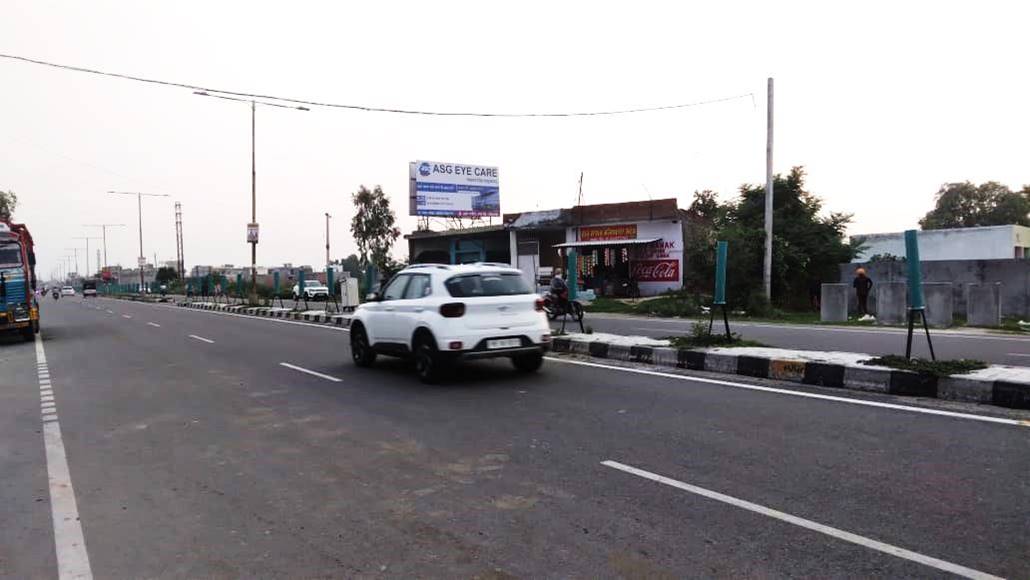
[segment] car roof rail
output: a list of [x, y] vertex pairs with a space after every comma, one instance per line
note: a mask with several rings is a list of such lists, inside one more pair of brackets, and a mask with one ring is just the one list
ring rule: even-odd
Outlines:
[[434, 268], [439, 269], [450, 270], [451, 269], [450, 265], [438, 263], [421, 263], [417, 264], [412, 264], [405, 267], [404, 270], [412, 269], [427, 268]]
[[477, 262], [472, 265], [481, 266], [506, 268], [511, 269], [515, 267], [510, 264], [506, 263], [490, 262]]

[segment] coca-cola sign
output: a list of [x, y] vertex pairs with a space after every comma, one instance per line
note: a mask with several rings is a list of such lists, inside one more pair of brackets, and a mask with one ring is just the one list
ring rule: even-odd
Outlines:
[[632, 277], [639, 282], [680, 282], [679, 260], [641, 260], [633, 263], [632, 270]]

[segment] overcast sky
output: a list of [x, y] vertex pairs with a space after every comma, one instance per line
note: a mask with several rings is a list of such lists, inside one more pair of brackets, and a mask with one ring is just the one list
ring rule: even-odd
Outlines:
[[[382, 2], [30, 2], [0, 5], [0, 52], [216, 88], [343, 103], [449, 111], [587, 111], [688, 103], [750, 93], [755, 97], [667, 112], [573, 119], [475, 119], [407, 116], [315, 108], [309, 112], [259, 107], [257, 125], [259, 264], [321, 264], [324, 260], [324, 211], [332, 213], [333, 258], [352, 253], [350, 193], [361, 184], [382, 186], [390, 194], [405, 233], [416, 223], [407, 213], [407, 162], [418, 159], [497, 165], [504, 213], [572, 205], [581, 170], [586, 204], [676, 196], [685, 208], [694, 190], [713, 189], [729, 199], [740, 184], [765, 180], [765, 78], [776, 77], [776, 172], [806, 166], [810, 190], [824, 198], [828, 209], [855, 213], [852, 234], [913, 228], [942, 182], [998, 180], [1016, 188], [1030, 181], [1030, 70], [1025, 27], [1030, 11], [1016, 2], [867, 2], [859, 4], [766, 2], [414, 2], [408, 5]], [[44, 277], [81, 237], [100, 233], [80, 224], [110, 222], [130, 226], [109, 231], [109, 262], [133, 265], [138, 252], [135, 198], [104, 194], [109, 188], [170, 194], [171, 198], [144, 200], [144, 249], [148, 259], [175, 259], [173, 199], [183, 203], [186, 264], [250, 263], [244, 228], [250, 217], [250, 117], [246, 104], [193, 96], [192, 92], [0, 60], [0, 189], [14, 189], [22, 202], [16, 217], [28, 223], [36, 239]]]

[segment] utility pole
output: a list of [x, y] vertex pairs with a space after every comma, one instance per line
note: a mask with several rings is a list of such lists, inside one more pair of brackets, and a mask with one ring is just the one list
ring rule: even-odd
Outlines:
[[144, 273], [145, 257], [143, 249], [142, 222], [142, 196], [157, 197], [171, 197], [166, 194], [157, 194], [137, 192], [108, 191], [109, 194], [132, 195], [137, 196], [138, 206], [139, 238], [139, 248], [138, 265], [139, 273], [140, 293], [143, 294], [145, 286], [144, 277]]
[[329, 221], [332, 216], [327, 212], [325, 213], [326, 221], [326, 265], [328, 269], [330, 262], [330, 234]]
[[765, 248], [763, 268], [763, 283], [765, 296], [771, 303], [773, 227], [774, 196], [773, 185], [773, 97], [774, 83], [773, 78], [769, 76], [767, 87], [767, 136], [765, 218], [764, 222], [765, 230]]
[[89, 265], [89, 240], [97, 240], [101, 238], [89, 237], [77, 237], [72, 239], [85, 240], [86, 250], [85, 256], [86, 264], [86, 276], [91, 276], [92, 272]]
[[126, 224], [82, 224], [86, 227], [98, 227], [102, 228], [103, 248], [103, 267], [107, 268], [108, 264], [106, 242], [106, 227], [124, 227]]
[[578, 206], [582, 205], [582, 190], [584, 174], [581, 170], [579, 179], [578, 190], [576, 205]]
[[69, 250], [73, 251], [74, 260], [75, 266], [75, 273], [79, 273], [78, 263], [77, 252], [78, 248], [65, 248], [66, 251], [70, 251]]
[[176, 243], [177, 261], [177, 274], [180, 279], [185, 279], [184, 264], [183, 242], [182, 221], [182, 216], [181, 203], [176, 201], [175, 206]]
[[251, 303], [257, 303], [256, 278], [256, 246], [258, 242], [258, 227], [256, 217], [256, 105], [261, 104], [265, 106], [270, 106], [293, 109], [304, 111], [309, 111], [308, 107], [284, 105], [279, 103], [265, 102], [258, 103], [252, 99], [242, 99], [220, 94], [209, 93], [205, 91], [193, 91], [196, 95], [250, 103], [251, 113], [251, 124], [252, 190], [252, 214], [250, 224], [248, 224], [248, 243], [252, 245], [251, 258], [251, 273], [252, 277], [249, 298]]

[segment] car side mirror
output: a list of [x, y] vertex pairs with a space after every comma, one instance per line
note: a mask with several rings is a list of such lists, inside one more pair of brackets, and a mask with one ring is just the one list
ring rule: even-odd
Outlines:
[[371, 293], [366, 294], [365, 300], [369, 302], [376, 302], [381, 301], [381, 295], [376, 292], [371, 292]]

